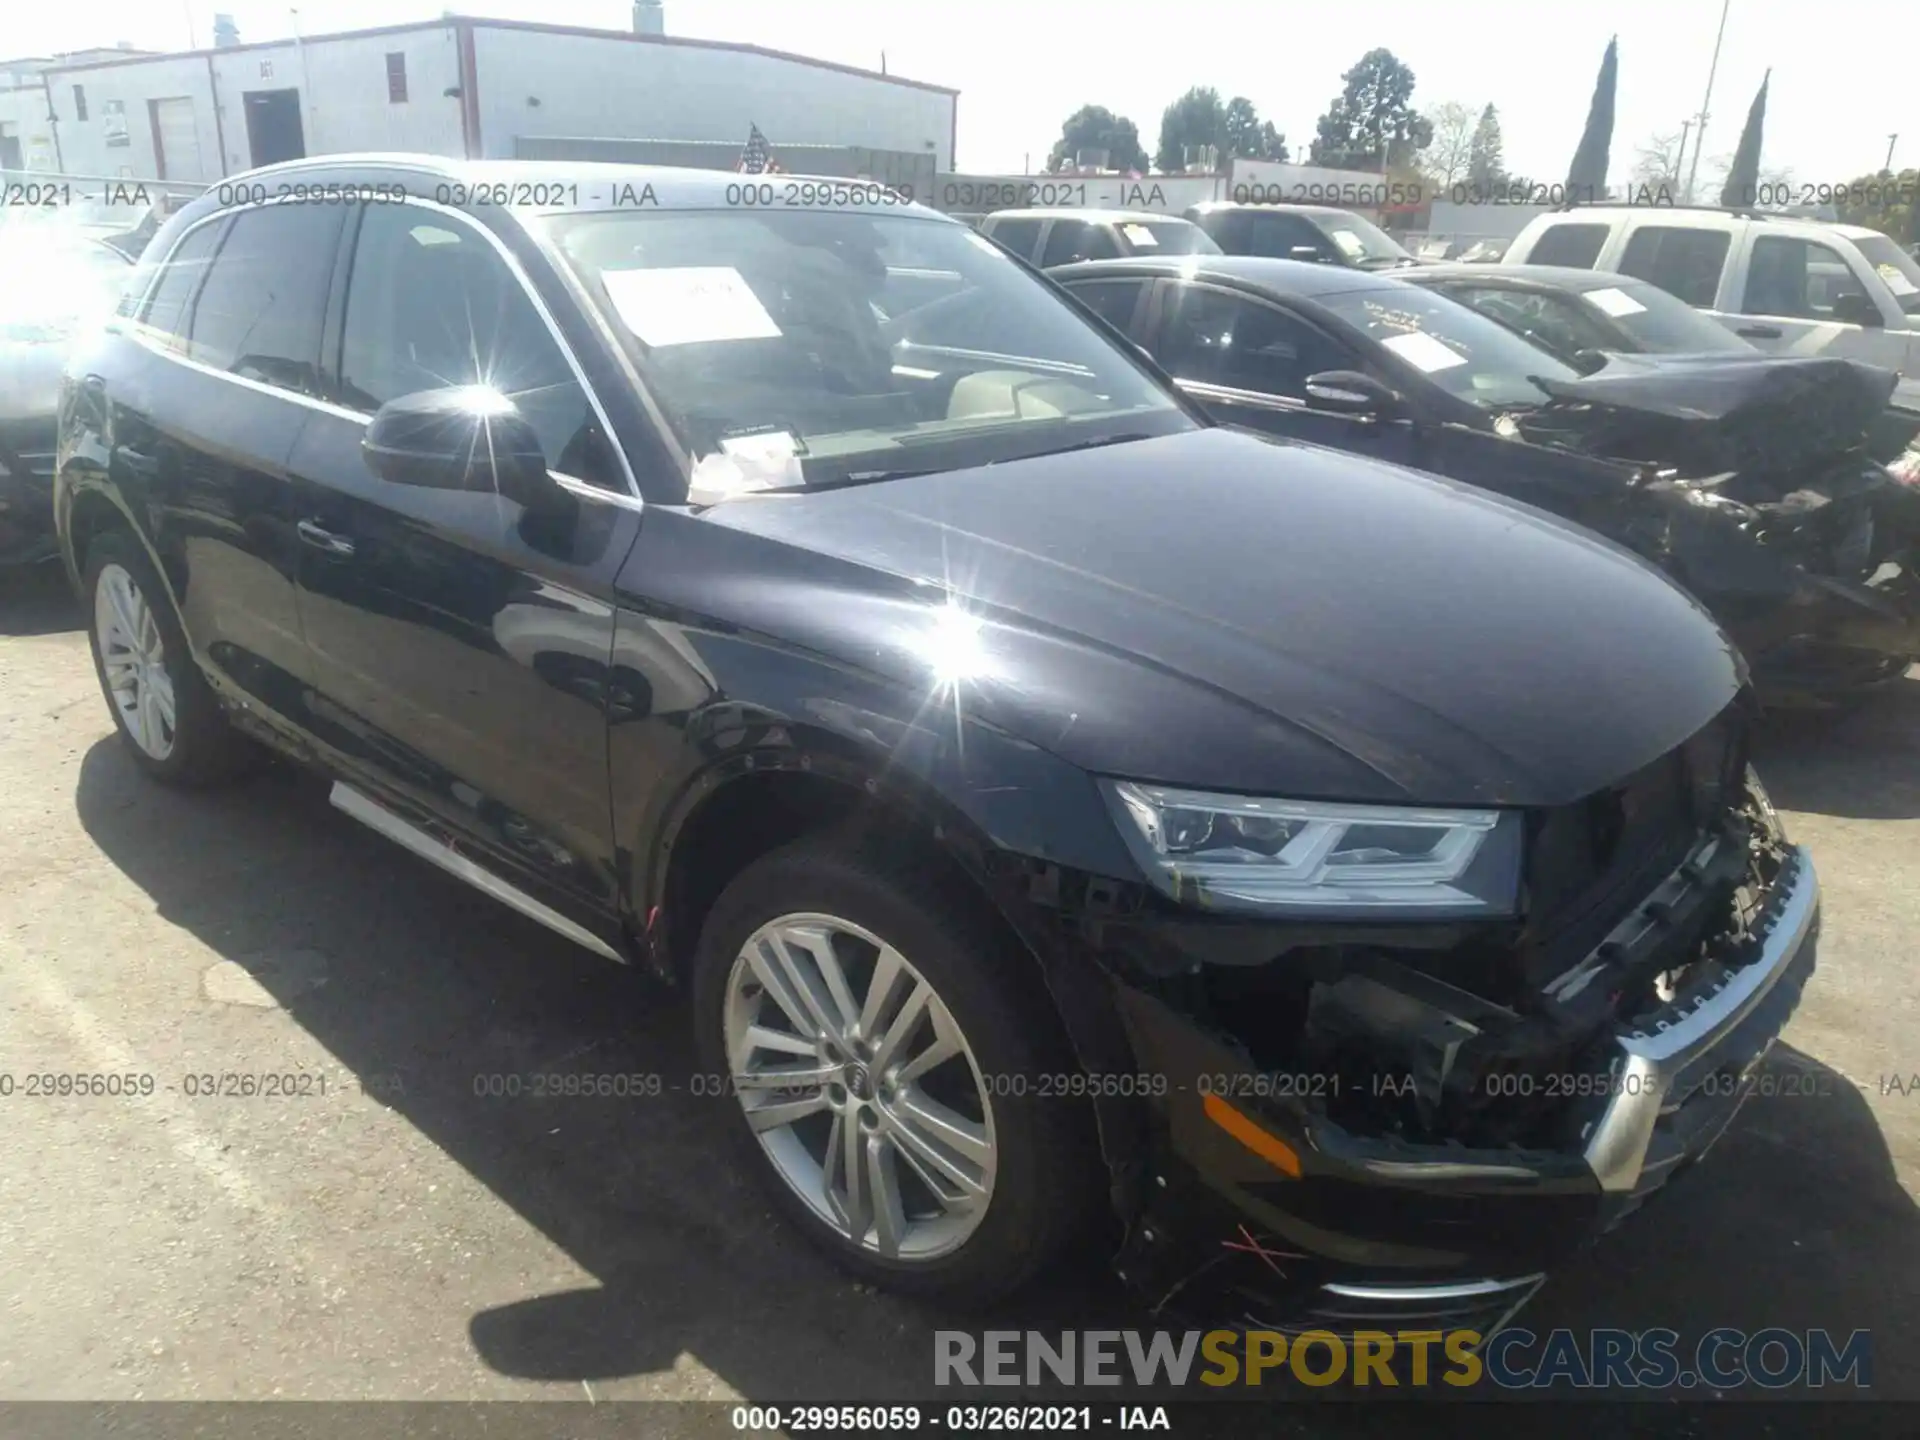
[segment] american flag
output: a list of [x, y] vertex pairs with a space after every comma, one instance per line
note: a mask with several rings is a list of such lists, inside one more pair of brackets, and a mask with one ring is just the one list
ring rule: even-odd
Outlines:
[[750, 135], [738, 162], [737, 172], [747, 174], [781, 174], [780, 168], [773, 157], [769, 143], [756, 124], [750, 126]]

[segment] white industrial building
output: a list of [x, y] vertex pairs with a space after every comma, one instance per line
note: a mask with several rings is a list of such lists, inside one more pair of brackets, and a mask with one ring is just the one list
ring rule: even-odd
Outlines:
[[0, 83], [0, 169], [55, 170], [71, 175], [206, 183], [273, 161], [331, 153], [398, 150], [474, 158], [512, 158], [520, 141], [535, 137], [611, 137], [742, 143], [756, 124], [773, 145], [859, 146], [931, 157], [933, 170], [953, 170], [957, 92], [952, 89], [753, 46], [666, 36], [657, 0], [640, 0], [633, 33], [464, 17], [274, 42], [221, 44], [211, 49], [160, 55], [67, 57], [8, 72]]

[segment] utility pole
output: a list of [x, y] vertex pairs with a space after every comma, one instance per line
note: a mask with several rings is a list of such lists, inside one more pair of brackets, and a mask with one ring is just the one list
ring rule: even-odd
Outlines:
[[1698, 119], [1693, 160], [1689, 169], [1686, 190], [1687, 204], [1692, 202], [1700, 155], [1703, 148], [1712, 95], [1726, 22], [1732, 0], [1723, 0], [1723, 7], [1711, 62], [1706, 92]]
[[1686, 153], [1686, 146], [1688, 134], [1694, 123], [1691, 118], [1682, 122], [1679, 148], [1673, 163], [1672, 171], [1673, 177], [1676, 181], [1684, 169]]
[[1889, 144], [1885, 163], [1883, 167], [1888, 173], [1892, 173], [1893, 159], [1894, 152], [1898, 137], [1898, 131], [1889, 135]]

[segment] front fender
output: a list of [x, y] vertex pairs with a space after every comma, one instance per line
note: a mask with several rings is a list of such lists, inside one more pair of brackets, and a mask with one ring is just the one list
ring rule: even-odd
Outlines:
[[622, 609], [617, 619], [610, 701], [610, 771], [616, 840], [621, 849], [631, 913], [644, 923], [661, 901], [668, 856], [689, 818], [725, 784], [767, 770], [805, 772], [844, 784], [951, 833], [952, 842], [979, 853], [994, 849], [1094, 874], [1125, 878], [1135, 870], [1091, 777], [1074, 765], [969, 713], [964, 692], [920, 692], [763, 637], [703, 629]]

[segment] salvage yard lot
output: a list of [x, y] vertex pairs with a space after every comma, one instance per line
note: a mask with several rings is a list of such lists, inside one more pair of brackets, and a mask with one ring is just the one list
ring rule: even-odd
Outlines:
[[[686, 1093], [692, 1058], [679, 1005], [414, 859], [327, 807], [323, 785], [281, 769], [219, 794], [180, 796], [142, 781], [112, 735], [78, 622], [56, 573], [0, 576], [0, 1071], [153, 1076], [146, 1097], [0, 1098], [0, 1399], [489, 1398], [929, 1399], [935, 1328], [987, 1327], [853, 1287], [777, 1222], [718, 1141], [716, 1103]], [[1871, 1329], [1878, 1393], [1917, 1399], [1920, 1139], [1920, 974], [1920, 671], [1843, 721], [1772, 722], [1763, 736], [1763, 777], [1822, 872], [1826, 906], [1820, 970], [1770, 1069], [1822, 1094], [1756, 1097], [1702, 1171], [1554, 1281], [1528, 1314], [1529, 1325]], [[1151, 1326], [1112, 1284], [1088, 1274], [996, 1319], [1002, 1329]], [[488, 1098], [486, 1076], [660, 1075], [661, 1094], [623, 1098]], [[293, 1095], [208, 1097], [196, 1076], [289, 1074], [309, 1076]]]

